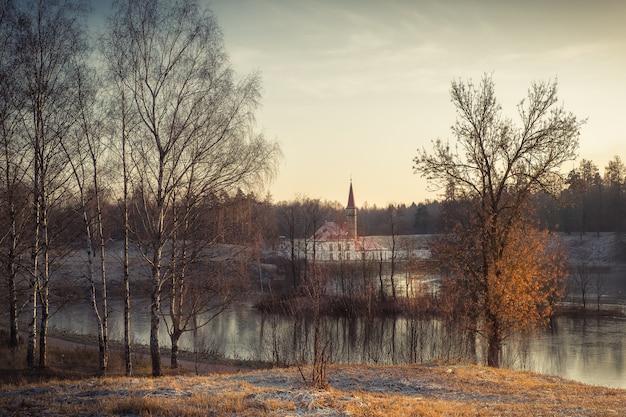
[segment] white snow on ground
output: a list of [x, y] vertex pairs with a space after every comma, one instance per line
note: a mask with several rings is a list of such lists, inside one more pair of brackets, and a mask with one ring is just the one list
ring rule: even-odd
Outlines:
[[614, 233], [587, 233], [583, 235], [579, 234], [559, 234], [559, 237], [569, 253], [569, 258], [572, 263], [584, 262], [590, 265], [596, 265], [598, 266], [626, 262], [621, 249], [626, 245], [626, 237], [618, 235]]

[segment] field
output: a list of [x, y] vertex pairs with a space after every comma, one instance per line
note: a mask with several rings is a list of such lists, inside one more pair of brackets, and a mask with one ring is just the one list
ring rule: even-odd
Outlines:
[[208, 364], [200, 376], [189, 370], [171, 371], [162, 378], [150, 378], [147, 360], [139, 357], [135, 366], [136, 377], [121, 377], [122, 359], [115, 353], [112, 358], [110, 377], [97, 378], [86, 364], [94, 363], [96, 352], [92, 348], [76, 348], [69, 350], [53, 348], [51, 367], [45, 370], [28, 371], [17, 366], [8, 366], [9, 355], [3, 350], [0, 373], [4, 382], [0, 387], [0, 415], [15, 416], [322, 416], [593, 416], [626, 415], [626, 391], [585, 385], [538, 374], [458, 364], [428, 364], [405, 366], [387, 366], [365, 365], [352, 366], [330, 365], [328, 371], [329, 388], [325, 390], [314, 389], [303, 380], [310, 374], [310, 368], [282, 368], [254, 370], [243, 365]]

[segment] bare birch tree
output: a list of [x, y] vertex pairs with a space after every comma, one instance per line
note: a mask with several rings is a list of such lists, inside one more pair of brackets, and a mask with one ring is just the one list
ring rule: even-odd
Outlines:
[[[68, 1], [51, 2], [30, 0], [20, 3], [18, 24], [15, 30], [16, 41], [14, 54], [18, 63], [17, 73], [21, 80], [22, 90], [17, 94], [23, 94], [25, 102], [22, 119], [33, 157], [32, 171], [33, 193], [33, 220], [31, 301], [32, 315], [29, 330], [27, 361], [30, 366], [34, 366], [35, 339], [39, 334], [39, 367], [46, 367], [46, 343], [49, 313], [50, 271], [49, 265], [50, 249], [49, 211], [54, 200], [67, 178], [64, 155], [59, 145], [74, 123], [77, 108], [76, 91], [74, 84], [74, 68], [80, 61], [86, 48], [85, 36], [79, 20], [81, 9]], [[41, 305], [39, 309], [41, 313], [39, 330], [36, 326], [37, 311], [37, 297]]]
[[131, 228], [129, 219], [130, 211], [130, 191], [133, 166], [130, 155], [131, 151], [131, 137], [135, 132], [139, 123], [132, 98], [132, 89], [130, 89], [131, 68], [128, 48], [125, 47], [127, 38], [124, 34], [117, 32], [114, 23], [107, 35], [103, 37], [100, 45], [105, 67], [105, 78], [108, 89], [107, 112], [107, 122], [106, 129], [110, 139], [110, 146], [114, 155], [118, 155], [121, 164], [122, 184], [121, 195], [123, 228], [124, 232], [123, 245], [123, 291], [124, 305], [123, 322], [125, 370], [126, 376], [132, 376], [131, 325], [130, 256], [129, 257]]
[[[102, 204], [101, 165], [104, 160], [104, 145], [102, 141], [102, 121], [96, 116], [99, 111], [96, 87], [98, 81], [94, 73], [85, 68], [78, 67], [75, 73], [76, 88], [78, 95], [77, 119], [73, 133], [60, 143], [68, 161], [78, 190], [79, 208], [83, 221], [87, 262], [87, 277], [90, 287], [91, 301], [98, 326], [99, 358], [99, 373], [104, 376], [107, 370], [109, 357], [107, 281], [105, 261], [106, 257], [105, 240], [103, 229]], [[99, 257], [97, 258], [94, 246], [96, 242], [99, 249]], [[99, 259], [99, 266], [94, 264]]]
[[23, 98], [18, 93], [15, 61], [12, 48], [15, 41], [14, 30], [16, 23], [16, 11], [11, 0], [3, 0], [0, 9], [0, 145], [2, 149], [2, 156], [0, 164], [0, 206], [2, 231], [0, 235], [0, 260], [6, 280], [9, 311], [10, 345], [14, 354], [19, 349], [18, 293], [20, 289], [20, 265], [24, 250], [24, 239], [29, 199], [26, 173], [30, 164], [28, 149], [21, 133], [20, 113]]
[[158, 333], [161, 310], [161, 290], [167, 279], [166, 257], [164, 251], [180, 224], [172, 221], [172, 211], [176, 194], [184, 184], [192, 184], [192, 194], [198, 197], [257, 183], [272, 174], [279, 151], [277, 147], [252, 131], [253, 113], [257, 106], [260, 87], [257, 75], [236, 80], [227, 58], [220, 30], [212, 14], [199, 8], [196, 2], [191, 0], [167, 4], [145, 0], [118, 2], [106, 36], [117, 38], [120, 54], [130, 59], [129, 78], [126, 87], [132, 96], [135, 108], [141, 121], [141, 129], [133, 142], [133, 161], [137, 175], [134, 184], [138, 204], [135, 208], [141, 219], [141, 230], [136, 231], [144, 257], [151, 269], [151, 327], [150, 346], [153, 376], [162, 375]]

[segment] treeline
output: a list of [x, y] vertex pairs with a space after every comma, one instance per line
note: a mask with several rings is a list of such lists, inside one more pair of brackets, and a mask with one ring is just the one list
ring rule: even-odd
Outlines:
[[[237, 189], [230, 193], [225, 192], [205, 196], [198, 204], [204, 214], [202, 218], [203, 227], [215, 242], [247, 245], [253, 241], [269, 243], [282, 237], [291, 236], [298, 238], [310, 237], [325, 221], [346, 222], [345, 206], [338, 202], [303, 197], [288, 201], [274, 202], [270, 196], [261, 197], [253, 191], [247, 192], [241, 189]], [[582, 160], [579, 167], [570, 172], [566, 183], [556, 198], [542, 193], [534, 194], [531, 206], [537, 221], [549, 230], [570, 233], [605, 232], [624, 232], [626, 217], [626, 167], [619, 156], [615, 156], [605, 168], [603, 175], [592, 161]], [[366, 205], [358, 208], [358, 233], [362, 236], [385, 236], [394, 233], [398, 235], [433, 234], [443, 231], [442, 204], [436, 199], [415, 204], [392, 204], [382, 207]], [[75, 216], [80, 206], [68, 196], [53, 213], [50, 224], [55, 240], [77, 249], [83, 244], [77, 239], [83, 232], [80, 216]], [[105, 236], [107, 240], [124, 240], [124, 225], [119, 214], [122, 209], [121, 201], [110, 191], [100, 196]], [[14, 194], [29, 195], [28, 187], [23, 184], [14, 190]], [[10, 216], [0, 218], [3, 230], [10, 230]], [[140, 218], [132, 219], [136, 213], [130, 212], [130, 223], [137, 223]], [[6, 208], [8, 194], [4, 193], [1, 201]]]
[[626, 167], [619, 156], [614, 156], [604, 169], [602, 173], [594, 162], [584, 159], [580, 162], [579, 167], [569, 172], [565, 186], [556, 200], [537, 195], [536, 201], [537, 215], [542, 225], [552, 230], [570, 233], [605, 232], [613, 232], [620, 233], [625, 230], [626, 222]]
[[[620, 157], [615, 155], [602, 170], [591, 160], [583, 159], [576, 168], [569, 171], [565, 184], [553, 184], [556, 189], [553, 196], [543, 192], [537, 193], [532, 197], [529, 214], [536, 219], [541, 226], [551, 231], [570, 233], [587, 233], [610, 232], [620, 233], [626, 231], [626, 166]], [[402, 214], [403, 221], [399, 222], [398, 234], [429, 234], [442, 232], [445, 227], [445, 222], [441, 215], [442, 211], [441, 201], [434, 200], [408, 206], [398, 205], [391, 208]], [[389, 229], [385, 214], [390, 208], [366, 208], [359, 211], [359, 220], [361, 233], [374, 235], [387, 234]]]
[[[281, 238], [289, 237], [300, 238], [310, 237], [326, 221], [333, 221], [341, 224], [346, 220], [345, 207], [338, 202], [302, 197], [289, 201], [273, 202], [270, 196], [260, 197], [253, 191], [247, 192], [239, 188], [231, 193], [213, 194], [205, 197], [198, 205], [204, 214], [202, 218], [203, 228], [214, 242], [248, 245], [254, 242], [269, 245]], [[571, 171], [556, 198], [540, 192], [533, 196], [531, 204], [532, 214], [540, 225], [552, 231], [571, 233], [610, 232], [622, 232], [626, 226], [626, 167], [619, 156], [615, 156], [605, 168], [603, 175], [592, 161], [582, 160], [579, 167]], [[415, 204], [390, 204], [384, 207], [366, 205], [358, 209], [358, 233], [362, 236], [375, 236], [425, 234], [441, 233], [445, 227], [445, 221], [442, 217], [442, 203], [436, 199]], [[76, 248], [83, 244], [77, 238], [83, 232], [80, 217], [75, 215], [78, 208], [71, 198], [59, 207], [58, 215], [50, 220], [50, 225], [56, 240]], [[122, 209], [120, 202], [112, 193], [101, 196], [105, 238], [112, 240], [124, 240], [124, 228], [119, 215]], [[5, 231], [9, 229], [6, 216], [0, 220]], [[130, 212], [130, 223], [137, 223], [140, 218], [132, 219], [136, 213]], [[21, 193], [28, 193], [25, 187]]]
[[[441, 209], [439, 201], [434, 202], [403, 204], [390, 204], [384, 207], [372, 206], [357, 207], [357, 231], [359, 236], [377, 236], [427, 234], [437, 233], [438, 216]], [[265, 209], [270, 211], [264, 217], [272, 221], [267, 224], [266, 237], [277, 236], [301, 238], [310, 237], [326, 221], [332, 221], [341, 224], [346, 223], [346, 213], [345, 208], [340, 202], [332, 202], [309, 198], [300, 198], [290, 201], [284, 201], [276, 203], [266, 202]]]
[[[553, 185], [556, 190], [552, 196], [540, 191], [532, 196], [529, 208], [531, 217], [535, 218], [539, 225], [551, 231], [570, 233], [611, 232], [621, 233], [626, 230], [626, 166], [617, 154], [607, 165], [602, 172], [594, 162], [583, 158], [578, 167], [568, 172], [566, 183]], [[390, 204], [386, 207], [366, 206], [358, 208], [358, 234], [364, 236], [381, 236], [394, 234], [401, 235], [441, 233], [445, 228], [445, 220], [442, 216], [442, 203], [438, 200], [428, 200], [415, 204]], [[327, 221], [345, 222], [345, 210], [341, 203], [301, 198], [288, 202], [281, 202], [274, 205], [266, 203], [266, 209], [273, 211], [265, 217], [272, 220], [266, 233], [268, 238], [273, 235], [291, 236], [293, 231], [289, 230], [286, 212], [301, 219], [302, 226], [295, 230], [295, 236], [301, 238], [312, 235], [313, 230], [303, 224], [308, 220], [317, 217], [316, 225], [321, 225], [320, 221]]]

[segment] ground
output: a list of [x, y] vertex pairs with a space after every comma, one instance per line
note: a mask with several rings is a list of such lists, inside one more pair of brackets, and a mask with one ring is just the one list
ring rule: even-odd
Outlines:
[[330, 366], [328, 370], [329, 387], [321, 391], [306, 384], [303, 378], [310, 374], [310, 368], [293, 368], [194, 376], [184, 375], [155, 378], [89, 378], [76, 381], [56, 381], [40, 384], [0, 387], [0, 415], [39, 416], [81, 415], [168, 416], [182, 415], [191, 416], [209, 415], [216, 416], [407, 416], [589, 416], [626, 415], [626, 391], [573, 383], [556, 377], [467, 365], [428, 364], [405, 366]]

